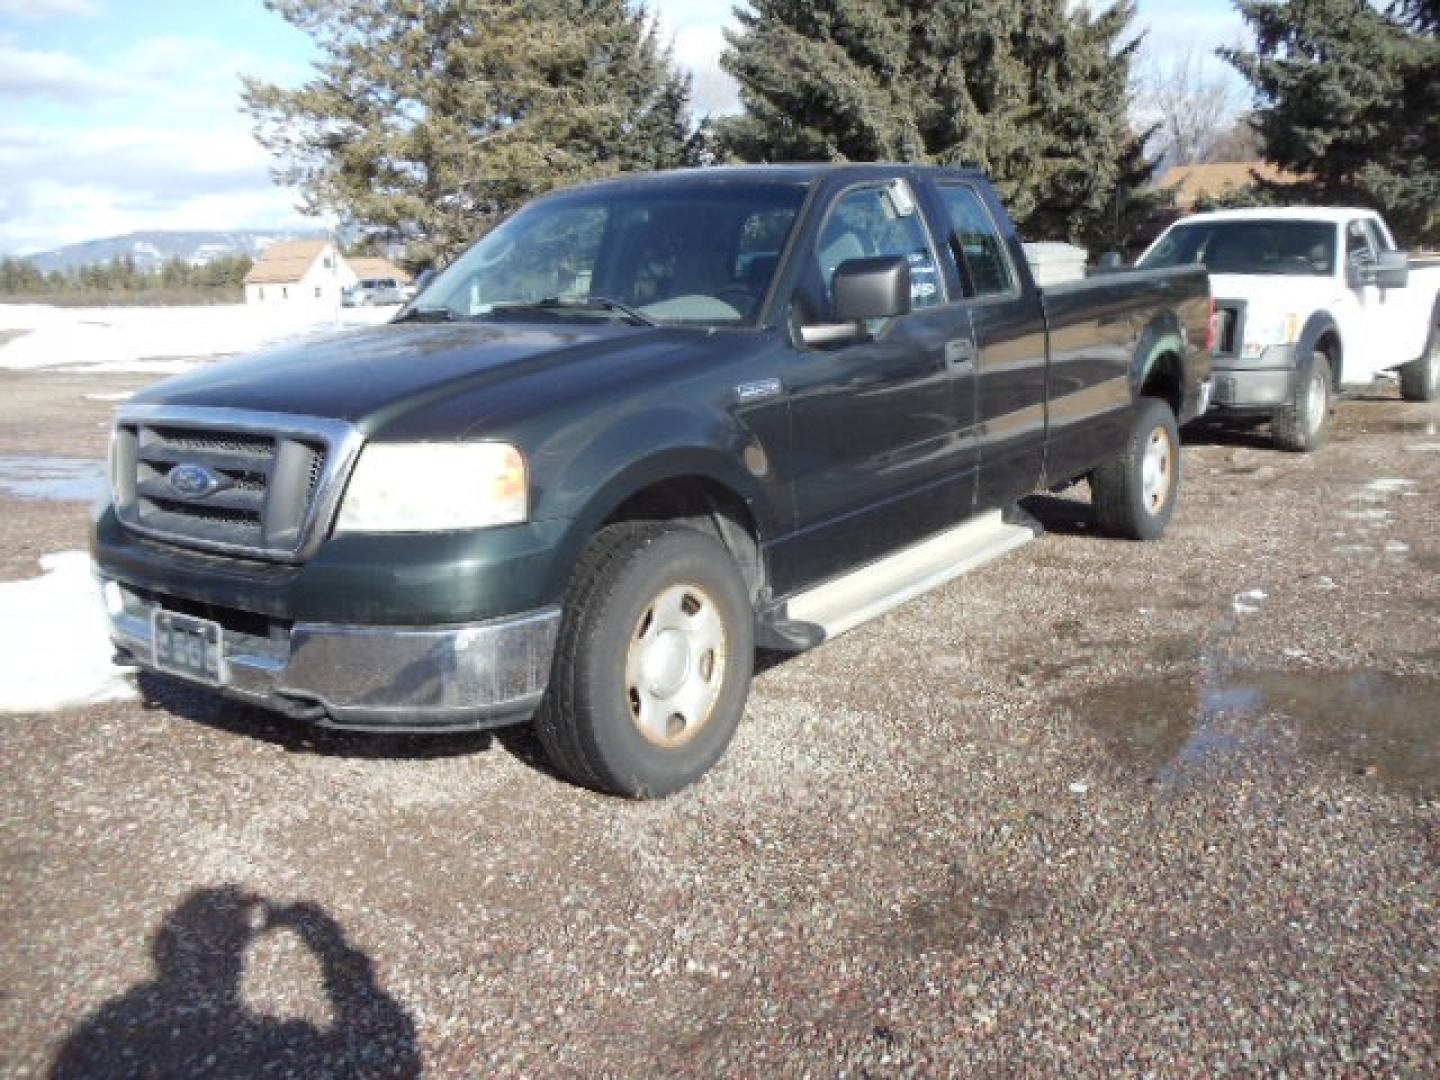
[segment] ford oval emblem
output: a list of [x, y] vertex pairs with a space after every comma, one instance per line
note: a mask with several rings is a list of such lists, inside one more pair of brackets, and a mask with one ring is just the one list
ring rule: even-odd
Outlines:
[[223, 480], [212, 470], [204, 466], [193, 464], [179, 464], [172, 468], [167, 475], [169, 486], [179, 494], [187, 498], [195, 499], [209, 496], [225, 485]]

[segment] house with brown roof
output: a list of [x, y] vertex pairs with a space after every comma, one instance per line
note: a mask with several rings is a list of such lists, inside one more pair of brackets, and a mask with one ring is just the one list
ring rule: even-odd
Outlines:
[[409, 285], [412, 280], [411, 276], [388, 259], [381, 257], [354, 256], [345, 258], [357, 281], [380, 280], [393, 280], [402, 285]]
[[323, 238], [276, 242], [266, 248], [244, 279], [245, 299], [248, 304], [303, 304], [334, 307], [340, 304], [342, 291], [357, 281], [357, 275], [332, 242]]
[[1257, 179], [1275, 183], [1296, 183], [1300, 177], [1268, 162], [1254, 161], [1176, 166], [1169, 168], [1157, 185], [1162, 190], [1174, 190], [1177, 209], [1189, 213], [1203, 197], [1217, 197], [1251, 186]]

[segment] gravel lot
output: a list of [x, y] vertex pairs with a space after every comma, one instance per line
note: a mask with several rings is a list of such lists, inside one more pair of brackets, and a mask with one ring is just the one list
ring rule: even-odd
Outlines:
[[[0, 1074], [73, 1076], [994, 1075], [1437, 1075], [1440, 1051], [1440, 408], [1402, 403], [1387, 391], [1343, 405], [1332, 443], [1317, 456], [1280, 455], [1259, 434], [1192, 437], [1181, 510], [1165, 542], [1142, 547], [1090, 536], [1084, 493], [1029, 501], [1051, 534], [1005, 559], [806, 656], [767, 666], [728, 759], [698, 787], [662, 803], [630, 804], [579, 791], [549, 776], [526, 734], [419, 740], [323, 735], [146, 679], [143, 700], [0, 720]], [[102, 456], [111, 403], [86, 396], [127, 391], [144, 379], [0, 373], [0, 455]], [[0, 496], [0, 580], [35, 576], [38, 555], [84, 545], [84, 505]]]

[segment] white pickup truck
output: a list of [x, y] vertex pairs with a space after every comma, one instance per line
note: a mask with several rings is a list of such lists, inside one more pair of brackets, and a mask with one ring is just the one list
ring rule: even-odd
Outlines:
[[1219, 415], [1270, 416], [1274, 441], [1285, 450], [1312, 451], [1321, 444], [1337, 390], [1365, 388], [1384, 372], [1397, 371], [1405, 399], [1429, 401], [1440, 395], [1440, 255], [1412, 256], [1398, 250], [1384, 220], [1371, 210], [1334, 208], [1269, 208], [1202, 213], [1182, 219], [1164, 232], [1138, 260], [1138, 266], [1152, 269], [1202, 263], [1209, 269], [1218, 318], [1212, 408]]

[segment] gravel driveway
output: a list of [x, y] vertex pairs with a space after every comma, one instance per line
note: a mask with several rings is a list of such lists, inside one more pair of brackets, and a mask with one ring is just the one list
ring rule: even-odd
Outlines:
[[[0, 720], [0, 1073], [9, 1076], [474, 1076], [1437, 1075], [1440, 1052], [1440, 406], [1405, 404], [1387, 392], [1343, 405], [1331, 444], [1312, 457], [1275, 453], [1261, 433], [1191, 437], [1180, 512], [1166, 541], [1143, 547], [1091, 536], [1083, 491], [1029, 500], [1050, 534], [1013, 555], [798, 659], [768, 659], [729, 757], [696, 788], [657, 804], [596, 797], [552, 778], [526, 733], [422, 740], [324, 735], [146, 678], [140, 700]], [[141, 380], [0, 372], [0, 456], [103, 456], [110, 394]], [[84, 505], [0, 496], [0, 579], [33, 577], [38, 555], [84, 545]]]

